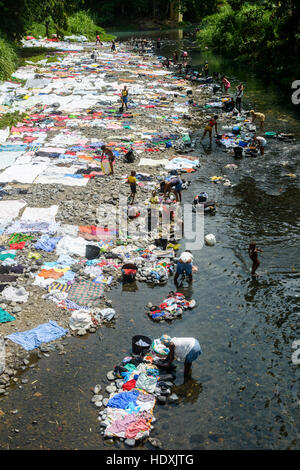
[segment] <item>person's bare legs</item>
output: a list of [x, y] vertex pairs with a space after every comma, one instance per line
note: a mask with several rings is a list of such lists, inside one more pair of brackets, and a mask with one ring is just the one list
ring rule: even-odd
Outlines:
[[187, 376], [191, 375], [191, 371], [192, 363], [189, 363], [185, 362], [184, 365], [184, 377], [189, 377]]
[[255, 276], [255, 273], [260, 264], [260, 261], [256, 260], [258, 261], [253, 261], [252, 270], [251, 274], [253, 275], [251, 276]]
[[203, 135], [201, 139], [201, 143], [202, 141], [203, 140], [205, 136], [208, 131], [205, 129]]

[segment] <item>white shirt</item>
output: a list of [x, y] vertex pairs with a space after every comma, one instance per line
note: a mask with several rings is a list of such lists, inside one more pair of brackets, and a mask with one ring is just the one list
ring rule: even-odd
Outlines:
[[187, 252], [183, 252], [180, 257], [179, 259], [184, 263], [194, 262], [193, 261], [193, 255], [191, 253]]
[[170, 341], [174, 344], [175, 348], [174, 355], [176, 360], [184, 362], [186, 357], [193, 348], [195, 344], [195, 338], [177, 338], [175, 337]]
[[257, 136], [256, 139], [258, 141], [260, 145], [265, 146], [267, 142], [266, 139], [260, 136]]

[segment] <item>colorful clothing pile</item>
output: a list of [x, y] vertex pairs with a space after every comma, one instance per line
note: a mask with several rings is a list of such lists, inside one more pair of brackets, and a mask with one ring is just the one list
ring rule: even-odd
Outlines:
[[151, 310], [147, 312], [150, 318], [155, 321], [168, 320], [173, 320], [178, 317], [182, 315], [183, 311], [191, 308], [195, 305], [195, 301], [187, 301], [184, 295], [180, 293], [171, 292], [168, 296], [159, 306], [155, 306], [151, 307]]

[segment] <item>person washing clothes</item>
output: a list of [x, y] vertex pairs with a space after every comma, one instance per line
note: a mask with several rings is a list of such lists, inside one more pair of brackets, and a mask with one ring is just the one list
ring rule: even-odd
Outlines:
[[253, 124], [256, 119], [257, 118], [260, 122], [260, 129], [262, 129], [264, 128], [265, 116], [263, 113], [259, 113], [254, 111], [255, 110], [250, 110], [250, 114], [252, 117], [252, 122]]
[[170, 350], [165, 360], [165, 366], [169, 367], [175, 359], [184, 363], [184, 377], [190, 376], [192, 364], [202, 353], [201, 347], [199, 342], [196, 338], [190, 337], [174, 337], [172, 338], [165, 334], [160, 337], [160, 342]]
[[225, 91], [225, 92], [227, 95], [229, 88], [230, 90], [231, 84], [228, 79], [224, 74], [222, 78], [222, 83], [224, 87]]
[[258, 136], [255, 134], [253, 138], [253, 144], [257, 146], [259, 148], [261, 156], [262, 155], [264, 155], [264, 149], [267, 143], [267, 141], [264, 137], [260, 136]]
[[183, 182], [180, 177], [176, 177], [174, 178], [173, 178], [169, 181], [165, 181], [164, 188], [164, 198], [166, 198], [167, 194], [169, 194], [172, 189], [175, 194], [177, 202], [182, 200], [181, 195], [181, 191], [183, 183]]
[[177, 282], [179, 275], [181, 275], [185, 273], [188, 277], [189, 284], [190, 283], [192, 283], [193, 279], [192, 270], [193, 272], [193, 257], [192, 253], [188, 250], [186, 250], [186, 251], [182, 253], [177, 263], [176, 272], [174, 278], [174, 283], [177, 284]]

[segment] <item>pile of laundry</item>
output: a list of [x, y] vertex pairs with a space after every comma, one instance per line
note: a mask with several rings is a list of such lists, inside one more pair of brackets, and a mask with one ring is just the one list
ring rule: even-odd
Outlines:
[[107, 378], [111, 381], [110, 385], [106, 387], [106, 392], [109, 393], [109, 398], [104, 398], [101, 392], [102, 388], [99, 384], [94, 387], [94, 394], [91, 400], [98, 410], [104, 406], [104, 410], [99, 411], [99, 417], [101, 432], [104, 438], [118, 438], [125, 441], [125, 445], [134, 446], [140, 441], [149, 438], [150, 434], [155, 418], [153, 414], [156, 403], [163, 404], [168, 401], [173, 402], [177, 402], [178, 396], [170, 390], [174, 384], [175, 376], [174, 372], [170, 373], [162, 372], [157, 363], [161, 362], [158, 356], [152, 348], [149, 350], [145, 350], [143, 355], [132, 355], [124, 358], [120, 364], [114, 368], [114, 370], [107, 373]]
[[156, 305], [148, 304], [147, 309], [149, 309], [147, 312], [150, 318], [154, 321], [158, 322], [164, 320], [170, 321], [182, 316], [183, 312], [186, 310], [194, 308], [196, 305], [196, 301], [192, 299], [193, 300], [188, 301], [182, 293], [172, 291], [168, 295], [159, 306]]

